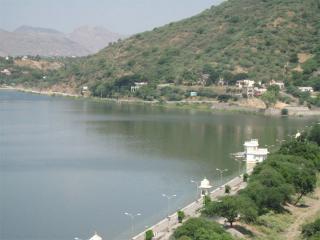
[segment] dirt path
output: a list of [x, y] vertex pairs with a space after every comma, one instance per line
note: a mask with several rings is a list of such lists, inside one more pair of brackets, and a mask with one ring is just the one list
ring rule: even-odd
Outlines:
[[294, 222], [287, 230], [283, 235], [284, 240], [285, 239], [289, 239], [291, 240], [300, 239], [300, 231], [301, 225], [302, 225], [308, 222], [314, 218], [320, 211], [320, 190], [318, 187], [317, 189], [313, 195], [312, 198], [308, 197], [304, 197], [306, 207], [304, 208], [300, 208], [292, 206], [288, 208], [291, 212], [293, 215], [294, 219], [296, 219]]

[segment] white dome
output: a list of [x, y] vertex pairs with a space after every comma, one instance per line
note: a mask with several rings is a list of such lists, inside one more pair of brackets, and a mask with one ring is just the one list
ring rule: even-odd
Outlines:
[[89, 239], [90, 240], [102, 240], [102, 238], [97, 234], [96, 234]]
[[202, 180], [199, 188], [202, 189], [209, 189], [213, 187], [211, 186], [209, 180], [205, 178], [206, 179]]

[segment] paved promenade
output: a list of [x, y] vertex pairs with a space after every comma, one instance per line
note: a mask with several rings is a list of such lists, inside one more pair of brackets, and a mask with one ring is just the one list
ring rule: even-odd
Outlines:
[[[150, 229], [154, 232], [156, 240], [168, 240], [173, 233], [175, 229], [179, 226], [177, 213], [176, 212], [148, 229]], [[230, 194], [234, 194], [241, 189], [246, 188], [246, 183], [244, 183], [242, 177], [237, 177], [226, 183], [221, 187], [216, 189], [209, 194], [212, 200], [216, 199], [221, 196], [225, 195], [225, 191], [224, 186], [229, 185], [232, 189]], [[203, 198], [201, 198], [194, 202], [193, 202], [181, 210], [185, 213], [187, 219], [192, 217], [196, 217], [200, 216], [199, 210], [203, 205]], [[145, 240], [145, 231], [132, 238], [134, 240]]]

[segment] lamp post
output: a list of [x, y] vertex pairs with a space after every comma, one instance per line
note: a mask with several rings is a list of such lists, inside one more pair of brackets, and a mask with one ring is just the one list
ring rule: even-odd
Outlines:
[[228, 169], [224, 169], [222, 170], [218, 168], [216, 168], [216, 172], [217, 170], [220, 174], [220, 179], [221, 187], [222, 189], [223, 181], [223, 173], [228, 171]]
[[197, 193], [196, 197], [197, 202], [198, 201], [199, 193], [199, 182], [197, 181], [192, 180], [189, 182], [196, 184], [197, 190], [196, 195]]
[[241, 164], [242, 162], [246, 162], [246, 160], [245, 159], [235, 158], [233, 159], [238, 162], [238, 166], [239, 170], [238, 168], [239, 173], [239, 177], [241, 177]]
[[134, 232], [134, 223], [135, 217], [140, 216], [141, 216], [141, 213], [139, 213], [135, 214], [135, 215], [131, 213], [126, 212], [123, 214], [129, 217], [130, 217], [131, 221], [131, 233], [133, 238]]
[[168, 203], [167, 208], [167, 216], [169, 219], [170, 209], [170, 200], [176, 197], [176, 194], [172, 195], [170, 195], [162, 194], [162, 197], [167, 198], [167, 205]]

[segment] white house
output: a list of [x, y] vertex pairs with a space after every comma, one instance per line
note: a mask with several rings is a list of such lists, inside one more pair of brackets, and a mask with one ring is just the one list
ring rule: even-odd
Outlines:
[[259, 148], [259, 143], [257, 139], [251, 139], [250, 141], [246, 141], [244, 144], [245, 150], [245, 152], [244, 152], [247, 163], [255, 163], [262, 162], [266, 159], [269, 152], [267, 148]]
[[143, 86], [145, 86], [149, 84], [146, 82], [135, 82], [134, 84], [136, 85], [132, 86], [131, 87], [131, 92], [135, 93], [133, 92], [135, 92]]
[[0, 72], [3, 74], [9, 76], [11, 75], [11, 71], [7, 69], [5, 69]]
[[274, 85], [278, 86], [280, 90], [281, 90], [285, 88], [285, 86], [284, 82], [277, 81], [273, 80], [272, 79], [269, 83], [270, 86]]
[[236, 82], [236, 87], [240, 89], [244, 88], [242, 87], [247, 87], [251, 88], [252, 87], [253, 89], [255, 82], [256, 81], [245, 79], [247, 80], [240, 80]]
[[314, 91], [315, 90], [311, 87], [298, 87], [298, 89], [302, 92], [308, 92], [313, 93]]

